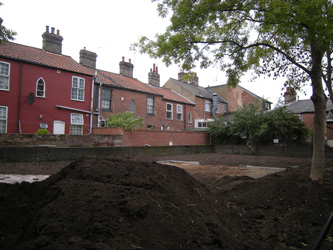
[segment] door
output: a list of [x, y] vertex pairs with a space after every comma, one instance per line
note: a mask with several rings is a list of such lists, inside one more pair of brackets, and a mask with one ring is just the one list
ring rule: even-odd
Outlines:
[[53, 134], [65, 134], [65, 122], [61, 121], [54, 121], [53, 128]]

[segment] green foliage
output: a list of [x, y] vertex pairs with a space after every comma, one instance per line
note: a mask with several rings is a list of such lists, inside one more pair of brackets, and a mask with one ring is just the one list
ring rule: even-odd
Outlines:
[[40, 129], [35, 133], [38, 134], [50, 134], [50, 133], [46, 128], [42, 128]]
[[243, 140], [253, 151], [257, 145], [262, 145], [271, 144], [274, 139], [279, 139], [279, 142], [288, 145], [305, 143], [309, 135], [309, 132], [304, 123], [300, 120], [298, 116], [288, 111], [284, 108], [277, 108], [271, 111], [259, 111], [259, 106], [253, 104], [241, 108], [235, 112], [233, 123], [226, 123], [223, 117], [219, 117], [213, 122], [209, 124], [209, 131], [216, 141], [222, 143], [239, 143]]
[[[17, 34], [15, 31], [8, 29], [4, 26], [2, 25], [3, 21], [3, 20], [0, 16], [0, 44], [4, 42], [8, 42], [10, 40], [14, 40], [14, 36], [18, 35]], [[4, 4], [0, 2], [0, 6], [1, 6]]]
[[140, 127], [144, 127], [144, 123], [143, 118], [135, 116], [136, 115], [132, 112], [126, 111], [127, 112], [113, 114], [113, 115], [108, 116], [106, 120], [106, 127], [122, 127], [129, 130], [133, 131]]
[[[315, 62], [314, 57], [322, 57], [328, 50], [332, 54], [333, 26], [333, 15], [332, 0], [291, 0], [287, 1], [281, 0], [248, 0], [244, 1], [230, 0], [182, 0], [178, 1], [168, 0], [154, 0], [158, 2], [157, 10], [162, 18], [170, 18], [171, 23], [164, 33], [156, 35], [153, 40], [143, 36], [132, 48], [155, 58], [161, 58], [167, 66], [173, 63], [179, 64], [185, 71], [194, 68], [199, 63], [201, 67], [206, 68], [219, 61], [222, 70], [226, 71], [228, 78], [228, 83], [233, 86], [238, 84], [242, 75], [252, 68], [259, 76], [263, 74], [274, 77], [287, 76], [300, 84], [310, 79], [312, 67]], [[323, 63], [323, 74], [328, 74]]]

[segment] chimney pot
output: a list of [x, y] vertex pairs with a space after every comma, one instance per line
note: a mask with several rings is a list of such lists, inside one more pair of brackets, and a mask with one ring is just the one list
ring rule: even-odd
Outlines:
[[53, 26], [51, 29], [51, 34], [49, 31], [49, 26], [46, 26], [46, 33], [45, 31], [42, 35], [43, 39], [43, 45], [42, 49], [48, 52], [59, 54], [61, 54], [62, 50], [62, 42], [63, 38], [60, 35], [60, 31], [57, 31], [57, 33], [59, 34], [55, 35], [55, 29]]
[[124, 76], [133, 78], [133, 70], [134, 66], [135, 65], [131, 64], [131, 59], [129, 59], [129, 62], [125, 62], [125, 58], [123, 57], [121, 62], [119, 63], [120, 69], [120, 75], [123, 75]]
[[58, 37], [60, 34], [60, 30], [58, 28], [57, 33]]
[[129, 63], [131, 63], [131, 59], [129, 59]]
[[156, 72], [158, 75], [158, 67], [156, 67]]

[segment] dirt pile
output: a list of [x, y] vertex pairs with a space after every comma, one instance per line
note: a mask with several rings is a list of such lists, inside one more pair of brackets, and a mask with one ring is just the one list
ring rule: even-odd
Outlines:
[[[259, 179], [254, 179], [247, 177], [224, 177], [217, 180], [213, 178], [195, 179], [184, 170], [173, 166], [162, 165], [148, 161], [128, 160], [117, 158], [85, 159], [73, 162], [58, 173], [41, 183], [0, 184], [0, 249], [104, 249], [192, 249], [305, 249], [311, 246], [317, 238], [333, 207], [333, 175], [331, 171], [327, 171], [324, 185], [313, 183], [308, 180], [309, 167], [294, 168]], [[326, 241], [323, 249], [332, 249], [333, 241]], [[212, 180], [205, 184], [203, 180]], [[332, 228], [329, 237], [333, 235]]]
[[[141, 163], [119, 159], [105, 159], [99, 160], [87, 159], [74, 162], [44, 182], [31, 184], [9, 185], [1, 185], [2, 195], [0, 200], [1, 212], [1, 228], [0, 249], [7, 249], [224, 249], [233, 244], [232, 236], [227, 235], [224, 228], [219, 219], [222, 215], [215, 209], [217, 201], [212, 198], [208, 189], [193, 178], [183, 170], [172, 166], [166, 166], [150, 163]], [[10, 216], [14, 211], [16, 215]]]

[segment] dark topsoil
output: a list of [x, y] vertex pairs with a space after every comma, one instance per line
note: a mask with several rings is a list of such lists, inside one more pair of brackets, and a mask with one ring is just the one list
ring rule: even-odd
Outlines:
[[[311, 163], [310, 159], [211, 154], [159, 157], [142, 156], [129, 160], [121, 158], [83, 159], [68, 164], [62, 163], [27, 164], [24, 169], [21, 164], [0, 164], [0, 173], [54, 174], [49, 178], [39, 183], [0, 184], [0, 249], [90, 249], [94, 250], [121, 249], [127, 250], [146, 249], [311, 249], [333, 208], [333, 174], [330, 167], [325, 173], [325, 181], [321, 184], [311, 182], [308, 177]], [[158, 164], [153, 161], [169, 159], [176, 160], [199, 161], [203, 165], [217, 165], [221, 164], [235, 166], [241, 164], [278, 167], [287, 167], [286, 171], [281, 172], [258, 179], [225, 176], [214, 183], [202, 183], [195, 179], [184, 170], [176, 167]], [[331, 229], [325, 241], [320, 249], [333, 249], [333, 229]], [[295, 169], [290, 166], [300, 166]]]

